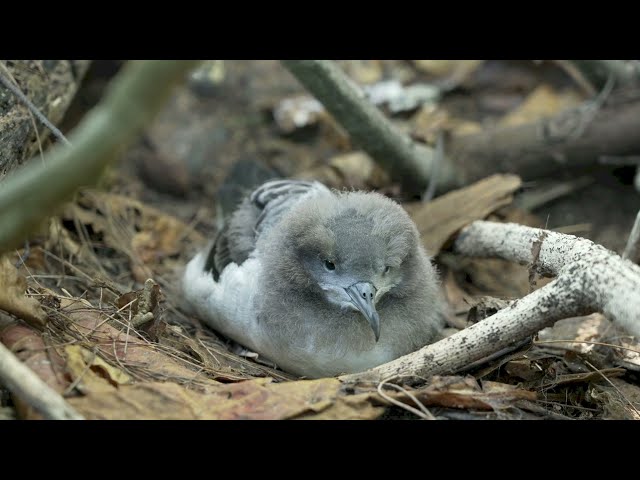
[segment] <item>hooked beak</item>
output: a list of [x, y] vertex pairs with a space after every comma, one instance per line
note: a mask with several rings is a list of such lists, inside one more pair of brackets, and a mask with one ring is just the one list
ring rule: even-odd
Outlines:
[[345, 289], [351, 299], [353, 304], [363, 315], [367, 320], [373, 330], [375, 336], [376, 342], [379, 340], [380, 332], [380, 327], [379, 316], [375, 307], [374, 300], [376, 293], [376, 288], [370, 282], [358, 282]]

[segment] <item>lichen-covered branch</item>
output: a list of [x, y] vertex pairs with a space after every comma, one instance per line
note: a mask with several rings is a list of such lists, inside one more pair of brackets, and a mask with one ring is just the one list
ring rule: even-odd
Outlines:
[[12, 352], [0, 342], [0, 383], [5, 386], [15, 395], [37, 411], [46, 419], [59, 420], [84, 419], [64, 399], [61, 395], [39, 378], [37, 374], [15, 357]]
[[[400, 181], [409, 191], [422, 193], [426, 187], [433, 169], [434, 154], [432, 149], [412, 141], [408, 136], [397, 130], [379, 110], [365, 98], [363, 93], [334, 62], [325, 60], [282, 60], [284, 65], [325, 107], [348, 133], [357, 145], [365, 151], [395, 179]], [[438, 184], [451, 186], [455, 184], [453, 172], [444, 158], [439, 168]]]
[[102, 102], [90, 112], [69, 137], [73, 147], [59, 146], [51, 151], [44, 166], [37, 162], [27, 165], [3, 184], [0, 190], [0, 253], [14, 246], [21, 240], [43, 219], [51, 214], [51, 209], [63, 202], [79, 187], [95, 183], [106, 165], [117, 156], [118, 152], [140, 132], [162, 106], [173, 86], [198, 63], [194, 61], [138, 61], [127, 64], [114, 80]]
[[498, 258], [528, 265], [542, 275], [557, 276], [554, 281], [526, 296], [492, 316], [439, 342], [427, 346], [415, 352], [365, 372], [341, 377], [344, 381], [380, 381], [391, 376], [402, 375], [430, 376], [436, 374], [453, 373], [471, 363], [523, 339], [561, 319], [600, 311], [636, 336], [640, 336], [640, 267], [623, 259], [616, 254], [588, 240], [555, 232], [512, 224], [476, 221], [462, 231], [454, 243], [454, 251], [467, 256]]
[[34, 123], [23, 101], [7, 88], [7, 85], [14, 85], [14, 79], [19, 89], [40, 112], [54, 125], [59, 124], [72, 101], [91, 62], [87, 60], [21, 60], [17, 61], [3, 60], [0, 64], [0, 76], [2, 80], [0, 87], [0, 180], [35, 155], [39, 148], [38, 140], [44, 142], [49, 134], [49, 130], [36, 121], [35, 126], [38, 130], [38, 136], [34, 128]]

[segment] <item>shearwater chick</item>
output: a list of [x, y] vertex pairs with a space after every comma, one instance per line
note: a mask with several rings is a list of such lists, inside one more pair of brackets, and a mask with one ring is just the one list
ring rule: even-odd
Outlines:
[[242, 202], [211, 246], [193, 258], [187, 266], [183, 278], [185, 300], [195, 314], [217, 331], [260, 354], [287, 371], [303, 376], [318, 377], [363, 371], [411, 352], [435, 340], [444, 323], [444, 304], [439, 294], [437, 273], [422, 245], [415, 224], [399, 204], [377, 193], [332, 191], [318, 182], [280, 180], [264, 183]]

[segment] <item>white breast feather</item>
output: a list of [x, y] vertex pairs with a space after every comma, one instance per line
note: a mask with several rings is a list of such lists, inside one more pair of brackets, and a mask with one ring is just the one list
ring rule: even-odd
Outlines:
[[203, 271], [207, 249], [194, 257], [188, 264], [184, 273], [182, 285], [185, 299], [199, 319], [203, 320], [216, 330], [252, 349], [259, 349], [260, 330], [255, 313], [255, 299], [258, 286], [260, 263], [256, 258], [250, 257], [239, 266], [234, 263], [228, 264], [223, 270], [217, 282], [215, 282], [211, 273]]

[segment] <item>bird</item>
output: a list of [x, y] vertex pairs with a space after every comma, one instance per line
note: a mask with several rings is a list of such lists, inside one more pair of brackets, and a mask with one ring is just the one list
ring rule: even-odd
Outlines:
[[212, 242], [187, 263], [182, 279], [183, 297], [189, 311], [215, 330], [273, 363], [283, 370], [302, 377], [317, 378], [360, 372], [390, 361], [436, 341], [444, 328], [445, 306], [439, 287], [439, 275], [421, 241], [416, 225], [399, 203], [376, 192], [331, 190], [320, 182], [284, 179], [269, 181], [259, 186], [241, 201]]

